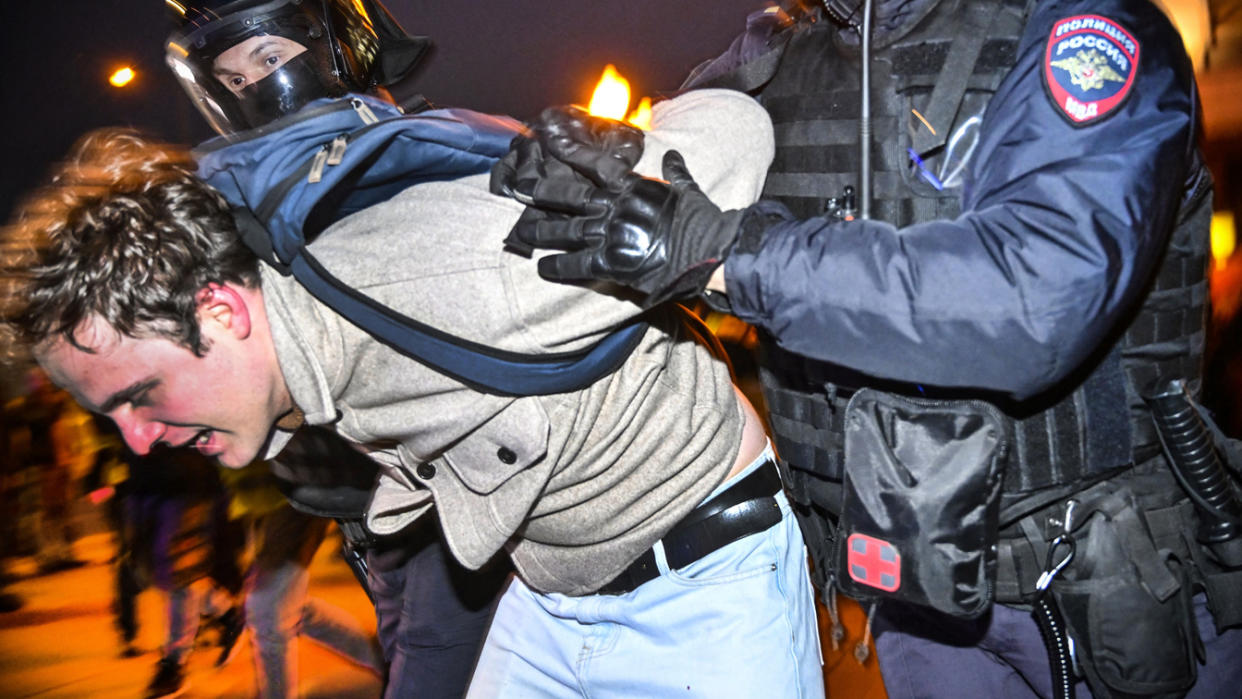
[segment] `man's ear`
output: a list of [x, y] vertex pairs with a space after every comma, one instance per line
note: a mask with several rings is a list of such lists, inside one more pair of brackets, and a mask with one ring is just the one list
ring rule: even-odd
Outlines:
[[250, 309], [245, 298], [231, 285], [227, 284], [210, 283], [199, 291], [196, 297], [198, 316], [201, 324], [215, 323], [239, 339], [244, 339], [249, 336], [252, 328]]

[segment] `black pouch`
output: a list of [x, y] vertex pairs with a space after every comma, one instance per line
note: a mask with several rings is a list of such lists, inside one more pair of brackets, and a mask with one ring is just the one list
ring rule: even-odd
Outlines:
[[1096, 510], [1076, 535], [1076, 555], [1051, 585], [1051, 591], [1076, 646], [1079, 664], [1095, 697], [1182, 697], [1196, 680], [1196, 656], [1199, 646], [1186, 571], [1170, 556], [1154, 547], [1139, 509], [1131, 496], [1119, 492], [1105, 508]]
[[843, 504], [834, 558], [838, 584], [845, 594], [859, 598], [893, 598], [931, 608], [957, 617], [976, 617], [988, 609], [992, 601], [995, 577], [1000, 495], [1005, 451], [1001, 413], [993, 406], [977, 401], [924, 401], [863, 388], [852, 397], [845, 411]]

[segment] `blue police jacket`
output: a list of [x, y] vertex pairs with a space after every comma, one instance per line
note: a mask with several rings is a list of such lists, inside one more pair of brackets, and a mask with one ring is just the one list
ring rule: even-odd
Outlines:
[[782, 206], [762, 201], [749, 213], [773, 219], [757, 242], [744, 237], [724, 265], [730, 304], [741, 319], [764, 328], [787, 350], [885, 379], [1001, 392], [1022, 399], [1051, 387], [1086, 360], [1138, 304], [1169, 240], [1180, 205], [1208, 179], [1194, 144], [1198, 109], [1192, 68], [1175, 28], [1153, 4], [1138, 0], [1037, 2], [1027, 23], [1015, 65], [987, 106], [962, 193], [962, 214], [954, 220], [927, 221], [899, 229], [880, 221], [795, 220]]

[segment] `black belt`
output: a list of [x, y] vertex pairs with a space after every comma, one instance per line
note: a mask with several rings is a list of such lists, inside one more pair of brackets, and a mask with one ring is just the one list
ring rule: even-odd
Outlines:
[[[769, 460], [723, 492], [694, 509], [668, 531], [661, 540], [669, 568], [675, 570], [689, 565], [741, 538], [766, 530], [781, 520], [782, 515], [774, 496], [782, 490], [775, 462]], [[628, 593], [660, 575], [653, 549], [648, 549], [617, 576], [598, 590], [599, 594], [619, 595]]]

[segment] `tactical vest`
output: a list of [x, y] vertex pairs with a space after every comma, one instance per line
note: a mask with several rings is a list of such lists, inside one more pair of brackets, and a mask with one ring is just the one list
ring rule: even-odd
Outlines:
[[[1157, 381], [1181, 377], [1195, 396], [1199, 393], [1206, 318], [1207, 228], [1211, 212], [1210, 191], [1191, 196], [1179, 216], [1177, 228], [1142, 305], [1131, 314], [1124, 329], [1066, 388], [1020, 404], [994, 399], [1003, 412], [1008, 456], [1002, 489], [1002, 526], [1117, 473], [1166, 470], [1149, 411], [1141, 397]], [[1014, 63], [1025, 14], [1024, 0], [943, 0], [939, 9], [872, 45], [873, 217], [899, 226], [958, 216], [960, 198], [952, 180], [961, 161], [969, 157], [971, 133], [991, 96]], [[777, 149], [763, 196], [786, 203], [799, 218], [820, 217], [858, 176], [859, 51], [836, 26], [813, 15], [794, 24], [775, 74], [756, 95], [774, 119]], [[841, 500], [843, 413], [847, 399], [858, 388], [871, 387], [906, 395], [947, 398], [955, 396], [916, 385], [877, 385], [873, 379], [785, 352], [766, 342], [760, 378], [777, 448], [787, 467], [787, 482], [816, 563], [816, 583], [827, 586], [834, 525]], [[1001, 566], [996, 599], [1016, 603], [1040, 572]], [[912, 119], [947, 115], [951, 123], [942, 145], [925, 152]], [[911, 151], [922, 156], [922, 166], [912, 165]], [[955, 42], [973, 43], [963, 51]], [[940, 191], [932, 182], [950, 185]]]

